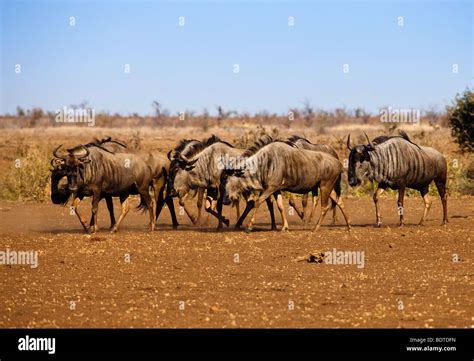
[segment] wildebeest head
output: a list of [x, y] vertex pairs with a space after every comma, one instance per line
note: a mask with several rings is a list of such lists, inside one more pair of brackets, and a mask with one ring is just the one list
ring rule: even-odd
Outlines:
[[87, 148], [81, 145], [79, 148], [80, 152], [78, 153], [73, 150], [68, 150], [67, 155], [60, 155], [59, 150], [63, 145], [59, 145], [53, 152], [53, 155], [59, 160], [63, 162], [62, 167], [65, 171], [68, 182], [69, 191], [74, 192], [78, 190], [78, 184], [82, 183], [83, 179], [83, 172], [85, 163], [90, 162], [89, 156], [90, 152]]
[[241, 169], [225, 169], [221, 178], [220, 183], [220, 189], [223, 194], [223, 204], [227, 205], [238, 202], [242, 194], [245, 190], [243, 186], [240, 178], [243, 177], [245, 171]]
[[188, 192], [190, 188], [189, 183], [187, 179], [189, 175], [188, 173], [194, 169], [197, 159], [191, 161], [179, 155], [174, 158], [171, 158], [171, 150], [168, 154], [168, 157], [171, 161], [170, 168], [167, 185], [167, 190], [171, 197], [184, 196]]
[[66, 171], [64, 165], [64, 160], [56, 158], [53, 158], [51, 161], [52, 170], [51, 168], [51, 199], [54, 204], [66, 204], [70, 197], [71, 193], [68, 188], [67, 184], [66, 175]]
[[350, 141], [350, 135], [348, 135], [347, 143], [347, 147], [350, 151], [349, 160], [348, 174], [349, 184], [352, 186], [356, 186], [361, 183], [360, 174], [369, 166], [370, 158], [369, 152], [373, 151], [375, 148], [373, 144], [365, 133], [364, 133], [368, 143], [367, 145], [359, 145], [351, 146]]

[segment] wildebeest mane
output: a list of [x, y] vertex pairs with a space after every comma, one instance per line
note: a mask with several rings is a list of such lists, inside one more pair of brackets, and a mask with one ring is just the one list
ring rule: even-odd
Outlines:
[[416, 143], [412, 142], [408, 135], [405, 131], [401, 130], [399, 130], [399, 135], [393, 136], [379, 136], [373, 139], [372, 141], [374, 145], [379, 145], [391, 139], [396, 138], [400, 138], [405, 140], [414, 145], [420, 149], [420, 148]]
[[[184, 139], [179, 142], [177, 147], [174, 149], [175, 157], [180, 158], [178, 157], [183, 156], [189, 159], [202, 151], [206, 148], [216, 143], [222, 143], [227, 145], [230, 147], [235, 148], [231, 144], [221, 139], [215, 135], [211, 135], [210, 137], [201, 141], [193, 139]], [[192, 145], [188, 146], [190, 143], [194, 143]], [[184, 154], [183, 151], [187, 151]]]
[[242, 153], [242, 157], [249, 157], [253, 155], [259, 151], [262, 148], [269, 144], [273, 143], [274, 141], [272, 137], [268, 135], [265, 135], [259, 139], [249, 148]]
[[113, 140], [110, 136], [102, 139], [95, 138], [92, 142], [83, 145], [79, 145], [72, 148], [67, 149], [68, 153], [72, 154], [76, 152], [77, 151], [82, 150], [82, 147], [90, 148], [91, 147], [96, 147], [104, 151], [109, 153], [114, 154], [114, 152], [107, 149], [102, 146], [108, 143], [114, 143], [122, 147], [127, 148], [126, 144], [117, 140]]
[[233, 148], [234, 148], [234, 146], [218, 137], [219, 136], [213, 135], [208, 138], [208, 139], [203, 141], [204, 144], [205, 142], [205, 147], [207, 147], [213, 144], [218, 143], [222, 143], [227, 145]]
[[297, 148], [296, 142], [297, 143], [298, 141], [302, 141], [312, 144], [309, 140], [305, 138], [298, 135], [293, 135], [291, 136], [285, 140], [283, 140], [283, 142], [293, 147]]
[[286, 141], [285, 139], [285, 143], [289, 144], [290, 143], [295, 143], [300, 140], [304, 141], [308, 143], [312, 144], [309, 140], [305, 138], [298, 135], [291, 135]]
[[202, 143], [201, 141], [194, 139], [183, 139], [179, 141], [178, 145], [174, 148], [174, 151], [176, 154], [180, 154], [187, 148], [188, 144], [193, 143], [194, 141], [195, 145], [192, 146], [192, 148], [197, 147]]

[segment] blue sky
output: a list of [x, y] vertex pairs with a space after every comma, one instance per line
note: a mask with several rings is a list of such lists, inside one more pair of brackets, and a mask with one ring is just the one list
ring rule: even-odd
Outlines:
[[[284, 113], [291, 107], [300, 107], [307, 98], [315, 107], [330, 110], [344, 106], [350, 108], [361, 107], [375, 113], [382, 106], [443, 109], [457, 93], [473, 85], [473, 11], [473, 1], [312, 1], [119, 1], [21, 1], [2, 0], [1, 5], [1, 90], [0, 114], [14, 113], [17, 106], [28, 108], [36, 106], [51, 111], [86, 100], [97, 111], [147, 114], [152, 113], [151, 101], [157, 100], [172, 112], [208, 109], [214, 114], [216, 105], [240, 111], [256, 112], [262, 110]], [[124, 64], [130, 64], [131, 74], [124, 74]], [[76, 18], [76, 26], [68, 26], [71, 15]], [[397, 26], [398, 16], [403, 16], [404, 26]], [[21, 64], [21, 74], [15, 73], [15, 64]], [[349, 64], [349, 73], [343, 73], [343, 64]], [[459, 73], [452, 73], [453, 64], [458, 64]], [[181, 15], [186, 19], [183, 27], [178, 24]], [[234, 64], [239, 64], [240, 72], [234, 75]], [[289, 16], [294, 17], [294, 26], [288, 26]]]

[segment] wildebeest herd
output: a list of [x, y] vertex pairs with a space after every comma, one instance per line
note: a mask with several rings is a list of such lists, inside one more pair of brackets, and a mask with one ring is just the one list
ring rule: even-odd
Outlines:
[[[178, 227], [173, 200], [175, 196], [194, 225], [200, 225], [202, 220], [202, 207], [218, 220], [218, 230], [231, 223], [222, 213], [223, 205], [235, 207], [237, 216], [236, 228], [240, 228], [248, 214], [252, 213], [246, 230], [251, 231], [259, 208], [265, 201], [270, 214], [272, 231], [276, 229], [273, 202], [275, 200], [283, 222], [282, 231], [289, 229], [282, 193], [290, 193], [290, 204], [306, 225], [310, 222], [320, 198], [321, 202], [321, 213], [313, 229], [319, 229], [329, 209], [333, 209], [332, 223], [336, 223], [336, 208], [340, 209], [348, 229], [352, 227], [341, 197], [341, 186], [343, 167], [335, 150], [330, 145], [314, 144], [300, 136], [292, 136], [287, 139], [275, 140], [268, 136], [264, 136], [248, 149], [240, 149], [214, 135], [204, 140], [181, 140], [177, 146], [165, 155], [159, 152], [132, 151], [124, 143], [109, 137], [62, 151], [61, 144], [53, 151], [51, 185], [51, 198], [54, 204], [67, 204], [71, 198], [73, 208], [81, 224], [88, 233], [95, 233], [98, 229], [97, 215], [100, 200], [105, 198], [110, 216], [112, 232], [117, 232], [121, 223], [130, 209], [129, 195], [140, 195], [140, 203], [138, 208], [149, 213], [151, 231], [155, 229], [155, 224], [165, 204], [169, 210], [174, 228]], [[418, 190], [423, 198], [425, 206], [420, 225], [424, 223], [431, 205], [428, 193], [430, 183], [434, 181], [443, 204], [443, 224], [447, 224], [447, 196], [446, 192], [447, 164], [442, 154], [432, 148], [416, 145], [403, 130], [398, 136], [380, 136], [372, 140], [367, 137], [367, 144], [351, 145], [350, 134], [347, 140], [347, 147], [350, 152], [348, 164], [348, 179], [351, 186], [358, 186], [364, 178], [377, 183], [373, 198], [376, 211], [376, 225], [381, 226], [379, 197], [386, 188], [398, 190], [398, 205], [401, 227], [404, 217], [403, 201], [406, 187]], [[92, 213], [89, 225], [77, 208], [83, 197], [92, 197]], [[113, 197], [118, 197], [121, 204], [121, 213], [119, 219], [115, 220], [113, 205]], [[197, 216], [190, 210], [184, 201], [197, 196]], [[302, 195], [302, 210], [297, 206], [294, 194]], [[241, 199], [245, 199], [246, 207], [241, 215], [239, 205]], [[308, 211], [308, 197], [312, 194], [312, 209]]]

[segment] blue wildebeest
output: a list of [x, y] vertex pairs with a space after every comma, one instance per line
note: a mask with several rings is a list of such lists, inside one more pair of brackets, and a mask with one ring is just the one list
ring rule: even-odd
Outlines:
[[424, 200], [425, 208], [419, 224], [421, 225], [425, 222], [431, 203], [428, 193], [430, 184], [433, 180], [441, 198], [443, 209], [443, 224], [448, 223], [447, 210], [447, 195], [446, 191], [447, 169], [446, 161], [443, 155], [435, 149], [414, 144], [405, 132], [401, 131], [399, 136], [388, 137], [384, 136], [377, 137], [372, 142], [365, 133], [368, 144], [351, 146], [349, 134], [347, 141], [347, 146], [350, 151], [348, 176], [350, 186], [358, 186], [361, 182], [361, 178], [366, 177], [371, 181], [378, 183], [373, 197], [376, 211], [376, 226], [381, 226], [381, 218], [378, 203], [378, 199], [386, 188], [398, 190], [398, 205], [400, 220], [399, 225], [402, 226], [404, 221], [404, 211], [403, 207], [405, 188], [411, 188], [419, 191]]
[[[170, 171], [167, 184], [167, 190], [170, 195], [177, 196], [173, 191], [173, 184], [177, 173], [191, 167], [187, 164], [189, 160], [208, 146], [222, 140], [214, 135], [203, 141], [192, 139], [182, 139], [174, 149], [168, 152], [168, 158], [171, 162], [170, 167]], [[205, 211], [219, 219], [219, 215], [216, 211], [217, 191], [216, 187], [194, 187], [193, 189], [189, 189], [187, 193], [178, 197], [180, 206], [183, 208], [193, 224], [201, 224], [201, 214], [204, 197], [206, 194], [205, 207]], [[185, 199], [194, 197], [197, 193], [197, 217], [193, 215], [191, 211], [186, 206]], [[222, 216], [222, 222], [228, 226], [230, 221]]]
[[[285, 140], [286, 143], [293, 146], [297, 148], [324, 152], [330, 155], [339, 160], [338, 155], [334, 148], [328, 145], [322, 144], [314, 144], [305, 138], [297, 135], [294, 135]], [[304, 210], [300, 211], [297, 206], [293, 194], [290, 194], [289, 204], [294, 208], [298, 215], [306, 224], [310, 222], [312, 218], [318, 202], [318, 193], [316, 193], [312, 195], [313, 197], [313, 203], [310, 215], [307, 214], [308, 194], [303, 195], [302, 202], [303, 209]], [[332, 224], [336, 224], [336, 203], [332, 200], [331, 200], [333, 211], [333, 217]]]
[[112, 153], [100, 147], [87, 147], [83, 145], [67, 150], [67, 154], [59, 154], [62, 144], [53, 151], [53, 155], [64, 162], [62, 166], [65, 170], [69, 188], [75, 199], [80, 191], [81, 196], [92, 196], [92, 220], [88, 231], [92, 233], [98, 231], [97, 217], [99, 200], [106, 195], [119, 197], [122, 207], [121, 215], [111, 230], [115, 233], [129, 210], [129, 194], [140, 194], [141, 202], [147, 205], [150, 217], [150, 230], [154, 230], [155, 222], [153, 204], [154, 202], [150, 195], [149, 190], [153, 185], [153, 171], [141, 156], [131, 153]]
[[277, 193], [277, 204], [283, 220], [283, 230], [288, 230], [288, 224], [285, 213], [281, 192], [284, 191], [293, 193], [306, 194], [310, 192], [316, 192], [319, 186], [321, 193], [321, 205], [322, 211], [319, 219], [312, 231], [319, 229], [330, 206], [329, 199], [334, 199], [341, 210], [346, 221], [348, 229], [350, 229], [349, 220], [345, 212], [342, 200], [340, 196], [340, 182], [342, 170], [342, 164], [332, 156], [323, 152], [295, 148], [287, 143], [277, 141], [265, 145], [249, 158], [247, 163], [257, 165], [253, 170], [248, 168], [243, 171], [236, 172], [228, 178], [225, 189], [226, 195], [231, 201], [237, 200], [244, 191], [257, 191], [262, 192], [255, 204], [252, 217], [247, 228], [251, 230], [255, 221], [256, 213], [261, 203], [273, 194]]
[[[218, 229], [222, 229], [222, 223], [226, 220], [222, 216], [222, 207], [224, 203], [222, 195], [220, 191], [220, 185], [226, 170], [235, 166], [244, 161], [245, 157], [245, 150], [237, 148], [213, 135], [206, 143], [206, 146], [199, 153], [192, 155], [188, 160], [182, 157], [177, 160], [179, 167], [175, 167], [175, 172], [170, 179], [170, 188], [173, 194], [181, 198], [189, 192], [195, 189], [202, 188], [217, 190], [213, 195], [217, 201], [217, 207]], [[272, 228], [276, 227], [273, 214], [273, 206], [270, 199], [267, 204], [271, 213], [272, 219]], [[238, 199], [234, 203], [237, 214], [237, 219], [240, 219]]]
[[[178, 225], [174, 209], [174, 204], [171, 197], [166, 196], [166, 182], [169, 171], [170, 163], [164, 154], [157, 152], [145, 153], [147, 152], [136, 152], [150, 167], [152, 171], [154, 198], [156, 204], [155, 219], [157, 220], [165, 203], [167, 204], [172, 218], [173, 227], [176, 228]], [[59, 181], [66, 176], [66, 171], [64, 167], [65, 159], [54, 158], [51, 162], [53, 166], [52, 175], [51, 195], [53, 203], [58, 204], [66, 204], [72, 193], [67, 185], [58, 188]], [[131, 152], [124, 143], [112, 139], [110, 137], [95, 141], [84, 145], [86, 148], [97, 147], [110, 153], [129, 153]], [[88, 230], [88, 225], [79, 213], [78, 208], [79, 202], [86, 196], [83, 192], [81, 187], [75, 193], [75, 197], [73, 201], [74, 210], [80, 221], [84, 229]], [[100, 196], [106, 200], [111, 220], [111, 229], [114, 229], [115, 221], [112, 199], [111, 195], [104, 193]], [[141, 202], [138, 208], [144, 210], [148, 209], [142, 197]], [[90, 225], [94, 225], [94, 219], [92, 216]], [[123, 206], [128, 207], [128, 203], [124, 203]], [[81, 149], [77, 146], [76, 149]]]
[[[50, 161], [52, 166], [51, 173], [51, 199], [54, 204], [60, 204], [65, 205], [71, 197], [72, 193], [68, 186], [67, 181], [65, 183], [61, 183], [62, 180], [67, 177], [64, 159], [54, 158]], [[84, 145], [86, 148], [95, 147], [101, 148], [112, 153], [126, 151], [126, 145], [119, 141], [110, 139], [112, 137], [108, 137], [101, 140], [96, 139], [92, 142]], [[80, 190], [78, 190], [72, 204], [74, 211], [85, 230], [89, 229], [87, 223], [81, 215], [78, 209], [79, 204], [85, 196]], [[109, 212], [111, 225], [110, 229], [116, 224], [114, 213], [112, 197], [104, 193], [101, 197], [106, 199], [107, 207]], [[91, 217], [91, 223], [93, 220]]]

